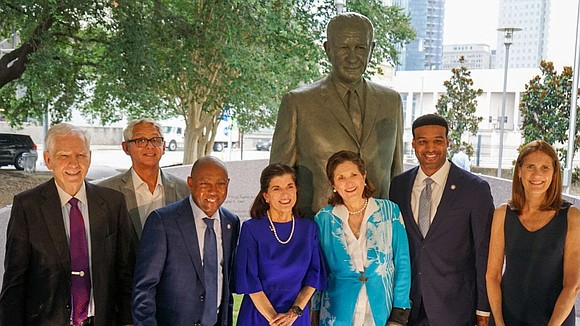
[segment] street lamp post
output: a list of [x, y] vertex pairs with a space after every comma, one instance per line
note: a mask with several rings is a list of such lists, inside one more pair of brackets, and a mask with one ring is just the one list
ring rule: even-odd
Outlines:
[[504, 139], [504, 130], [506, 103], [507, 76], [508, 72], [509, 52], [510, 45], [513, 43], [513, 33], [517, 31], [521, 31], [521, 28], [509, 27], [504, 27], [502, 28], [498, 28], [497, 30], [504, 33], [504, 44], [506, 48], [504, 66], [504, 79], [502, 101], [502, 109], [501, 116], [498, 118], [500, 126], [500, 132], [499, 155], [498, 164], [497, 177], [501, 178], [502, 174], [502, 166]]
[[340, 14], [344, 12], [344, 8], [346, 3], [346, 0], [335, 0], [334, 3], [336, 7], [337, 14]]
[[575, 54], [574, 59], [573, 76], [572, 95], [570, 111], [568, 139], [568, 147], [566, 165], [564, 171], [563, 184], [566, 188], [566, 193], [571, 194], [572, 180], [573, 159], [575, 150], [576, 130], [577, 103], [578, 93], [578, 83], [580, 78], [578, 70], [580, 69], [580, 6], [579, 4], [577, 14], [576, 31]]

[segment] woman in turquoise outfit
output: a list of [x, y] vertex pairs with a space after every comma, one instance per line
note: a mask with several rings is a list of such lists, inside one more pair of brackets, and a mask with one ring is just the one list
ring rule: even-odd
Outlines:
[[317, 293], [314, 310], [319, 309], [319, 325], [406, 325], [411, 305], [409, 297], [411, 276], [408, 242], [403, 220], [397, 205], [389, 200], [372, 198], [373, 187], [368, 180], [364, 161], [356, 153], [349, 151], [339, 151], [329, 158], [326, 169], [328, 178], [333, 187], [333, 193], [329, 200], [330, 205], [323, 208], [315, 215], [315, 222], [319, 225], [321, 247], [327, 263], [328, 279], [328, 290]]

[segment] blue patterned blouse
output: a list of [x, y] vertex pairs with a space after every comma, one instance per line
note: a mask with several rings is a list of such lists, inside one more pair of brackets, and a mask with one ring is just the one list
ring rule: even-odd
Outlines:
[[336, 215], [338, 211], [344, 211], [341, 206], [327, 206], [321, 209], [315, 216], [315, 222], [319, 225], [321, 247], [327, 263], [328, 279], [328, 287], [326, 291], [320, 292], [314, 301], [314, 309], [320, 308], [320, 325], [352, 325], [353, 315], [362, 286], [366, 284], [366, 291], [375, 325], [385, 325], [393, 307], [402, 308], [410, 308], [410, 301], [409, 297], [411, 277], [411, 272], [408, 241], [403, 220], [397, 205], [389, 200], [370, 198], [366, 214], [366, 253], [364, 277], [361, 277], [361, 271], [357, 270], [349, 254], [345, 234], [345, 227], [348, 228], [341, 217]]

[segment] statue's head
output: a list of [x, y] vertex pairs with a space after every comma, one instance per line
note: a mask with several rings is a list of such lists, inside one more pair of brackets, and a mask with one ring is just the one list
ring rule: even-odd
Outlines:
[[360, 14], [351, 12], [337, 15], [331, 19], [327, 26], [327, 39], [324, 44], [325, 51], [332, 65], [332, 76], [341, 82], [347, 85], [356, 83], [360, 81], [370, 60], [373, 49], [375, 45], [374, 40], [374, 29], [370, 20], [366, 17]]

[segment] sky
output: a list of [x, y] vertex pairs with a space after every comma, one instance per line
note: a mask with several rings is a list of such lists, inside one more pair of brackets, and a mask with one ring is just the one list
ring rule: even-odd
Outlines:
[[[497, 49], [498, 22], [499, 0], [445, 0], [444, 44], [469, 43], [482, 43], [490, 45], [491, 49]], [[563, 66], [573, 66], [576, 35], [576, 25], [578, 0], [551, 0], [548, 43], [547, 59], [554, 62], [555, 66], [559, 69]]]

